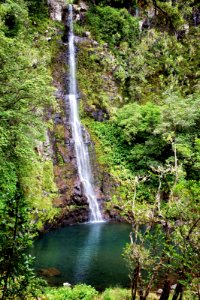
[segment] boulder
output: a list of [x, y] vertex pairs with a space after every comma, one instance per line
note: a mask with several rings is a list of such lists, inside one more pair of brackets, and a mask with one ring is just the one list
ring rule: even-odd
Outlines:
[[162, 295], [163, 290], [162, 289], [158, 289], [156, 292], [156, 294], [160, 295], [161, 293]]
[[64, 285], [62, 286], [67, 287], [71, 287], [72, 285], [70, 283], [66, 282], [62, 284]]
[[89, 40], [91, 37], [91, 33], [89, 31], [85, 31], [87, 32], [84, 32], [84, 36], [88, 38]]
[[81, 10], [83, 11], [87, 11], [89, 7], [88, 6], [85, 2], [81, 1], [80, 0], [79, 5]]

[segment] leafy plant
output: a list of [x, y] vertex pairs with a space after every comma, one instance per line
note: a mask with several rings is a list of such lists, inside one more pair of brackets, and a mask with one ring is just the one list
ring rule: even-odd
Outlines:
[[79, 284], [81, 285], [77, 285], [73, 288], [69, 288], [65, 287], [57, 289], [53, 289], [47, 290], [47, 292], [45, 294], [48, 300], [55, 300], [53, 299], [62, 300], [80, 300], [78, 299], [87, 300], [91, 300], [96, 299], [96, 297], [98, 294], [98, 292], [92, 287], [88, 285], [88, 286], [84, 284]]

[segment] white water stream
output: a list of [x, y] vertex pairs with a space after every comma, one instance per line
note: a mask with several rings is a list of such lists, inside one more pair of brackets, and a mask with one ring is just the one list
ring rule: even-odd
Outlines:
[[89, 204], [90, 214], [90, 222], [103, 222], [103, 220], [94, 190], [92, 174], [91, 170], [89, 154], [87, 145], [84, 141], [83, 137], [82, 128], [79, 120], [77, 94], [76, 72], [75, 49], [74, 43], [73, 22], [73, 12], [72, 5], [69, 5], [69, 20], [68, 18], [69, 26], [69, 95], [70, 117], [70, 122], [72, 130], [72, 135], [74, 142], [77, 164], [79, 177], [83, 187], [85, 195], [87, 198]]

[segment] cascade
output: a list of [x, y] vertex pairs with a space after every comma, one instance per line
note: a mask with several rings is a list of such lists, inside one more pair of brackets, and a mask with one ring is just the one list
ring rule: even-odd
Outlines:
[[103, 220], [94, 190], [92, 173], [91, 170], [89, 154], [87, 144], [84, 140], [82, 130], [81, 124], [79, 119], [78, 108], [77, 93], [76, 72], [75, 49], [74, 41], [73, 24], [73, 10], [72, 5], [69, 5], [69, 15], [68, 19], [69, 25], [69, 34], [68, 38], [69, 46], [69, 92], [68, 99], [69, 97], [70, 118], [70, 122], [72, 130], [72, 137], [73, 137], [76, 156], [78, 172], [80, 180], [82, 184], [84, 192], [88, 202], [90, 211], [90, 215], [89, 222], [103, 222]]

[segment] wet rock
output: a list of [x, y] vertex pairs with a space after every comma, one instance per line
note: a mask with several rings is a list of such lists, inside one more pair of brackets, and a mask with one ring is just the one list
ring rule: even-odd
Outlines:
[[83, 205], [88, 205], [87, 198], [84, 196], [80, 196], [75, 194], [73, 195], [72, 195], [71, 199], [72, 203], [73, 203], [80, 206]]
[[54, 122], [57, 126], [57, 124], [62, 124], [62, 116], [61, 118], [60, 114], [56, 113], [54, 118]]
[[87, 11], [89, 9], [88, 5], [84, 2], [80, 1], [79, 4], [81, 10], [83, 11]]
[[88, 38], [89, 40], [91, 37], [91, 33], [89, 31], [85, 31], [87, 32], [84, 32], [84, 36]]
[[75, 18], [75, 22], [77, 22], [81, 20], [81, 16], [78, 12], [78, 14], [76, 14]]
[[70, 283], [66, 282], [62, 284], [64, 285], [62, 286], [67, 287], [71, 287], [72, 285]]
[[75, 209], [71, 211], [66, 214], [67, 215], [62, 217], [64, 218], [61, 220], [60, 221], [60, 225], [63, 226], [71, 225], [73, 224], [87, 222], [88, 220], [89, 210], [88, 206], [78, 206], [74, 208]]
[[47, 277], [52, 277], [61, 275], [61, 272], [57, 269], [53, 267], [52, 268], [42, 269], [39, 270], [40, 275]]
[[80, 185], [76, 185], [74, 188], [74, 195], [76, 195], [81, 196], [82, 194], [81, 188]]

